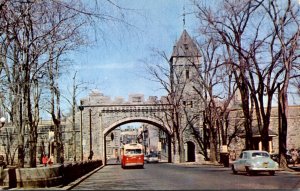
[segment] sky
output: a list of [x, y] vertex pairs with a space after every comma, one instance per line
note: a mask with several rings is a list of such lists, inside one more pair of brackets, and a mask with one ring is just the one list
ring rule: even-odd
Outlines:
[[[127, 27], [123, 25], [111, 25], [103, 29], [101, 36], [92, 47], [83, 47], [73, 55], [79, 80], [89, 83], [89, 89], [98, 89], [105, 95], [113, 98], [121, 96], [127, 100], [129, 94], [139, 93], [144, 94], [146, 99], [150, 96], [158, 96], [159, 99], [165, 93], [158, 84], [146, 79], [145, 66], [142, 61], [150, 57], [153, 48], [164, 51], [170, 56], [172, 51], [173, 46], [179, 38], [184, 29], [183, 20], [183, 12], [188, 10], [189, 0], [156, 0], [152, 1], [146, 0], [121, 0], [116, 2], [118, 2], [120, 6], [134, 10], [134, 11], [129, 10], [126, 19], [134, 27]], [[193, 27], [191, 15], [185, 15], [185, 28], [192, 37], [195, 30]], [[84, 91], [79, 97], [88, 95], [89, 91]]]
[[[185, 28], [192, 38], [198, 36], [197, 29], [197, 20], [193, 14], [188, 14], [192, 9], [191, 0], [117, 0], [119, 6], [131, 9], [126, 12], [125, 19], [131, 26], [126, 26], [119, 24], [108, 23], [108, 25], [101, 25], [101, 31], [96, 42], [91, 47], [83, 47], [74, 53], [71, 57], [76, 65], [73, 69], [77, 71], [79, 81], [87, 83], [89, 89], [82, 92], [77, 97], [78, 101], [88, 95], [92, 89], [97, 89], [106, 96], [110, 96], [113, 99], [120, 96], [128, 100], [129, 94], [144, 94], [146, 100], [150, 96], [156, 96], [159, 98], [166, 94], [159, 84], [152, 81], [146, 78], [147, 74], [145, 65], [142, 61], [150, 58], [153, 53], [152, 48], [165, 52], [170, 57], [173, 47]], [[295, 100], [300, 100], [297, 98], [291, 98], [289, 103], [296, 104]], [[62, 79], [72, 83], [72, 75], [68, 80]], [[209, 1], [203, 1], [204, 4], [213, 3]], [[185, 18], [185, 26], [182, 19]], [[114, 15], [116, 12], [109, 12]], [[71, 84], [66, 85], [71, 87]], [[182, 16], [186, 13], [185, 17]]]

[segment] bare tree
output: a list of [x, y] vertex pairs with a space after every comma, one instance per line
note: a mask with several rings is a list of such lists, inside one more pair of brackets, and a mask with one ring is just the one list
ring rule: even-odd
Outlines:
[[298, 4], [299, 3], [291, 0], [289, 0], [284, 3], [279, 3], [272, 1], [267, 2], [263, 4], [264, 9], [267, 13], [268, 17], [271, 22], [272, 30], [272, 40], [270, 44], [272, 63], [271, 61], [272, 66], [277, 67], [276, 73], [272, 74], [275, 76], [276, 81], [273, 85], [273, 93], [276, 89], [279, 93], [278, 108], [278, 115], [280, 119], [279, 124], [279, 143], [280, 165], [281, 167], [286, 168], [287, 167], [286, 156], [286, 152], [287, 148], [286, 144], [288, 124], [287, 118], [288, 116], [288, 88], [290, 83], [294, 78], [299, 79], [299, 43], [300, 32], [299, 29], [300, 9]]
[[[167, 91], [166, 103], [170, 105], [172, 109], [170, 112], [165, 112], [165, 116], [166, 120], [162, 119], [162, 121], [166, 121], [168, 126], [171, 127], [171, 134], [173, 149], [173, 153], [178, 156], [180, 161], [183, 161], [182, 156], [184, 152], [183, 151], [182, 137], [180, 123], [181, 116], [184, 113], [180, 113], [180, 105], [182, 101], [182, 90], [174, 88], [175, 84], [174, 80], [178, 80], [182, 74], [176, 73], [174, 71], [173, 64], [168, 58], [165, 52], [155, 51], [158, 56], [163, 59], [162, 63], [154, 65], [147, 65], [149, 74], [152, 76], [151, 79], [157, 82], [161, 85], [163, 89]], [[163, 65], [163, 63], [168, 63], [167, 65]]]
[[[293, 64], [298, 57], [295, 53], [298, 47], [298, 8], [290, 1], [276, 5], [274, 1], [252, 1], [248, 0], [240, 1], [229, 0], [221, 3], [219, 8], [215, 10], [207, 8], [203, 5], [197, 4], [197, 13], [201, 21], [201, 26], [209, 33], [215, 34], [217, 39], [224, 44], [224, 49], [227, 50], [227, 55], [230, 55], [226, 61], [232, 69], [242, 98], [242, 106], [245, 119], [246, 141], [246, 149], [253, 148], [252, 133], [253, 119], [256, 119], [256, 124], [260, 133], [263, 149], [268, 151], [269, 132], [269, 128], [273, 97], [279, 86], [276, 84], [284, 84], [281, 90], [281, 95], [283, 107], [282, 114], [282, 123], [283, 129], [279, 131], [281, 142], [286, 142], [286, 126], [287, 91], [288, 85], [291, 78], [296, 76], [291, 75]], [[285, 146], [283, 146], [281, 150], [285, 150]]]
[[72, 89], [68, 89], [69, 92], [71, 96], [71, 100], [67, 95], [62, 95], [64, 99], [68, 102], [71, 107], [71, 116], [72, 122], [71, 120], [72, 128], [72, 135], [73, 153], [73, 158], [75, 162], [77, 159], [77, 154], [76, 147], [77, 149], [76, 140], [76, 126], [75, 122], [76, 118], [76, 113], [78, 110], [78, 105], [76, 100], [77, 100], [79, 94], [86, 90], [87, 90], [88, 84], [87, 82], [78, 82], [77, 75], [77, 71], [75, 71], [75, 72], [72, 79], [73, 79], [73, 82]]
[[[60, 99], [60, 93], [58, 84], [58, 80], [60, 75], [60, 69], [64, 55], [80, 46], [89, 44], [89, 39], [85, 37], [86, 27], [94, 28], [96, 21], [110, 22], [118, 24], [123, 23], [129, 25], [125, 20], [123, 9], [112, 1], [104, 1], [100, 3], [96, 1], [92, 1], [88, 4], [81, 0], [71, 1], [17, 1], [2, 1], [0, 5], [1, 23], [0, 31], [1, 39], [1, 53], [0, 57], [1, 63], [1, 74], [2, 79], [1, 84], [3, 105], [18, 133], [18, 166], [24, 167], [25, 145], [29, 145], [29, 165], [33, 168], [36, 164], [36, 158], [37, 128], [40, 120], [41, 96], [50, 92], [51, 97], [50, 102], [51, 107], [49, 111], [55, 126], [55, 138], [61, 146], [60, 138], [61, 134], [60, 120], [61, 122]], [[100, 6], [115, 8], [119, 11], [117, 15], [113, 15], [113, 12], [101, 12], [108, 9], [99, 9]], [[58, 158], [61, 154], [59, 150], [56, 154]], [[47, 86], [47, 81], [51, 81], [50, 86]], [[28, 138], [24, 138], [27, 132]]]
[[192, 86], [199, 86], [192, 80], [198, 79], [197, 75], [199, 75], [198, 70], [200, 66], [199, 63], [200, 54], [196, 45], [186, 31], [184, 30], [174, 49], [170, 59], [168, 59], [165, 53], [160, 51], [155, 52], [163, 61], [160, 60], [158, 64], [154, 65], [148, 65], [148, 72], [152, 77], [151, 79], [159, 83], [163, 89], [167, 92], [166, 103], [171, 107], [172, 111], [166, 113], [166, 121], [171, 129], [172, 136], [173, 152], [175, 157], [175, 161], [184, 162], [185, 158], [184, 153], [184, 145], [183, 147], [186, 132], [192, 130], [191, 128], [194, 127], [200, 128], [198, 123], [199, 121], [199, 102], [198, 95]]
[[[195, 4], [197, 8], [196, 11], [197, 16], [200, 20], [200, 27], [204, 28], [204, 31], [213, 35], [216, 41], [220, 41], [221, 44], [224, 44], [224, 49], [228, 51], [226, 54], [230, 56], [229, 61], [232, 65], [233, 72], [237, 86], [241, 94], [242, 100], [242, 106], [245, 118], [244, 125], [246, 132], [246, 148], [248, 149], [252, 148], [253, 144], [252, 139], [252, 114], [249, 108], [250, 102], [249, 98], [250, 92], [248, 84], [249, 84], [249, 80], [247, 77], [247, 71], [249, 71], [249, 66], [247, 60], [247, 55], [244, 55], [244, 51], [245, 49], [242, 45], [243, 36], [245, 32], [245, 28], [247, 27], [250, 16], [257, 7], [256, 5], [252, 5], [251, 1], [245, 1], [247, 0], [238, 2], [234, 1], [225, 1], [221, 4], [219, 8], [215, 10], [210, 9], [202, 5], [197, 3]], [[238, 64], [235, 64], [235, 61], [238, 61]]]
[[[229, 129], [229, 124], [230, 104], [235, 94], [236, 88], [232, 75], [231, 70], [222, 61], [223, 56], [221, 51], [222, 47], [213, 37], [209, 36], [209, 34], [205, 34], [201, 37], [206, 38], [205, 42], [200, 45], [199, 46], [202, 53], [202, 65], [199, 76], [198, 82], [200, 85], [201, 89], [196, 89], [200, 97], [203, 109], [203, 131], [208, 132], [210, 153], [210, 160], [213, 162], [217, 161], [218, 154], [217, 151], [218, 146], [224, 145], [228, 145], [228, 138], [231, 130], [231, 138], [233, 138], [232, 136], [236, 135], [236, 130]], [[205, 150], [207, 149], [205, 145], [200, 146], [206, 159], [208, 157]], [[205, 139], [207, 135], [202, 137], [202, 144], [206, 143]], [[200, 136], [198, 139], [201, 140]]]

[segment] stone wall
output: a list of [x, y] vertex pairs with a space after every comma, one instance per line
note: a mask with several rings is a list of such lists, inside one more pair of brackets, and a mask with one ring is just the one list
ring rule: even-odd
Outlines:
[[44, 167], [28, 168], [23, 168], [9, 167], [5, 169], [1, 168], [0, 170], [1, 174], [0, 181], [0, 185], [10, 188], [36, 188], [53, 187], [57, 187], [61, 186], [66, 185], [82, 176], [103, 165], [101, 160], [97, 160], [93, 161], [88, 161], [66, 164], [60, 165], [56, 165]]
[[[288, 111], [288, 122], [287, 143], [287, 149], [289, 150], [293, 148], [297, 149], [300, 148], [300, 106], [289, 106]], [[279, 149], [278, 144], [279, 143], [278, 136], [278, 108], [273, 106], [272, 110], [270, 122], [270, 126], [269, 127], [276, 135], [273, 139], [272, 143], [273, 145], [273, 149], [274, 153], [278, 153]], [[241, 151], [244, 147], [244, 139], [240, 138], [241, 137], [236, 137], [232, 142], [229, 147], [229, 150], [236, 150]], [[241, 110], [235, 110], [231, 115], [231, 125], [233, 125], [235, 121], [237, 123], [241, 123], [243, 119]], [[242, 125], [240, 128], [243, 129]]]

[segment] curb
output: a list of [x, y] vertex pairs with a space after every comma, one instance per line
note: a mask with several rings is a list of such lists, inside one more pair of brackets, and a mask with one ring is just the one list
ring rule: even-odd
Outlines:
[[56, 188], [60, 188], [62, 190], [69, 190], [73, 188], [86, 179], [90, 176], [98, 171], [104, 167], [106, 165], [103, 165], [97, 168], [85, 175], [84, 175], [76, 180], [72, 182], [65, 186], [59, 187]]
[[64, 185], [53, 187], [34, 188], [13, 188], [9, 189], [8, 187], [0, 187], [0, 190], [69, 190], [73, 188], [83, 181], [96, 172], [104, 167], [106, 165], [103, 165], [86, 174], [72, 182], [67, 185], [64, 186]]
[[[229, 164], [229, 167], [224, 167], [224, 165], [223, 164], [215, 163], [216, 164], [212, 163], [203, 163], [188, 162], [184, 163], [167, 163], [171, 165], [188, 166], [211, 166], [215, 167], [230, 168], [231, 164]], [[287, 169], [279, 168], [278, 172], [284, 173], [295, 174], [300, 174], [300, 171], [299, 170], [295, 170], [290, 168]]]

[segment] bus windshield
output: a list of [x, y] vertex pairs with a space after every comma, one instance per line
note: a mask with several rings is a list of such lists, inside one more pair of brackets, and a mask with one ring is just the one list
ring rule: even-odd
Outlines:
[[126, 149], [125, 152], [125, 154], [141, 154], [142, 152], [142, 150], [140, 149]]

